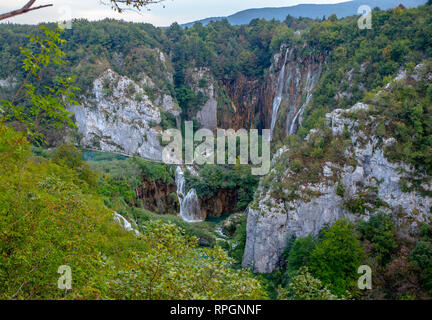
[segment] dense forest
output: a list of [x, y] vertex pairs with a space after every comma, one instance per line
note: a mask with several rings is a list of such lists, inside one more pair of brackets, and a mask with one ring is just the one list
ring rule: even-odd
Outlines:
[[[34, 26], [0, 24], [0, 217], [0, 299], [427, 299], [432, 297], [432, 228], [429, 220], [424, 222], [415, 238], [402, 237], [392, 217], [378, 210], [366, 221], [354, 222], [343, 219], [322, 229], [318, 235], [288, 239], [279, 268], [271, 274], [255, 274], [240, 266], [246, 241], [246, 215], [241, 213], [253, 203], [257, 188], [271, 190], [280, 200], [296, 200], [295, 192], [301, 185], [318, 181], [323, 165], [329, 161], [342, 164], [354, 162], [344, 151], [350, 133], [333, 137], [326, 121], [326, 114], [338, 108], [347, 109], [361, 100], [373, 106], [378, 125], [365, 131], [383, 140], [392, 136], [398, 142], [384, 151], [391, 161], [407, 163], [426, 176], [432, 175], [432, 77], [432, 5], [411, 9], [373, 10], [373, 30], [359, 30], [356, 17], [315, 19], [287, 17], [284, 22], [254, 19], [249, 25], [232, 26], [225, 20], [183, 28], [176, 23], [166, 28], [114, 20], [95, 22], [74, 20], [72, 29], [60, 33], [53, 24]], [[82, 151], [75, 144], [76, 126], [66, 106], [92, 95], [93, 81], [109, 68], [138, 82], [143, 73], [152, 75], [155, 86], [142, 86], [149, 98], [165, 92], [174, 97], [181, 110], [182, 120], [188, 120], [206, 98], [192, 89], [187, 80], [190, 68], [208, 68], [221, 90], [243, 78], [261, 83], [271, 72], [273, 57], [287, 47], [297, 47], [300, 56], [325, 57], [325, 69], [303, 116], [303, 121], [296, 135], [279, 136], [271, 151], [287, 145], [288, 150], [263, 180], [251, 175], [249, 166], [202, 166], [198, 175], [186, 174], [188, 188], [196, 188], [199, 197], [214, 198], [220, 189], [237, 194], [231, 223], [224, 226], [225, 239], [218, 237], [210, 220], [190, 225], [172, 213], [148, 211], [135, 192], [144, 181], [174, 184], [175, 166], [146, 161], [138, 157], [84, 160]], [[374, 267], [373, 291], [363, 292], [357, 288], [357, 266], [365, 263]], [[59, 265], [73, 265], [73, 289], [57, 290]], [[368, 203], [385, 208], [376, 196], [373, 200], [360, 198], [344, 203], [348, 211], [364, 215]], [[414, 75], [418, 64], [424, 65], [424, 73], [416, 83], [393, 83], [401, 71]], [[432, 196], [419, 179], [402, 181], [404, 191], [418, 190], [426, 197]], [[131, 221], [133, 230], [128, 232], [113, 219], [114, 212]], [[173, 116], [162, 113], [162, 128], [176, 127]], [[158, 49], [168, 54], [171, 62], [160, 65]], [[296, 180], [280, 181], [288, 167]], [[360, 112], [352, 116], [357, 120], [366, 119], [369, 115]], [[262, 129], [266, 124], [258, 120], [250, 125]], [[176, 194], [171, 192], [172, 206], [177, 209]], [[229, 108], [222, 98], [217, 108]], [[309, 134], [311, 129], [320, 130], [320, 136]], [[337, 191], [342, 197], [345, 191], [341, 184]], [[207, 87], [206, 79], [201, 79], [200, 87]], [[172, 73], [172, 81], [165, 76]]]

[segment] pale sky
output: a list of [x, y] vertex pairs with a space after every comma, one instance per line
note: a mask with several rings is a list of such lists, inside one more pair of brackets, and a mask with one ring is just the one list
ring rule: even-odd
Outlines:
[[[275, 7], [291, 6], [302, 3], [335, 3], [344, 2], [348, 0], [166, 0], [162, 3], [149, 6], [150, 11], [145, 10], [140, 13], [132, 12], [125, 12], [119, 14], [112, 10], [108, 4], [109, 0], [37, 0], [34, 6], [46, 4], [53, 4], [53, 8], [46, 8], [27, 13], [21, 16], [1, 21], [8, 22], [31, 24], [42, 22], [63, 21], [75, 18], [85, 18], [89, 20], [100, 20], [108, 17], [130, 21], [150, 23], [159, 26], [167, 26], [174, 22], [183, 23], [190, 22], [209, 17], [230, 15], [239, 11], [252, 8]], [[21, 7], [29, 0], [0, 0], [0, 13], [7, 12]]]

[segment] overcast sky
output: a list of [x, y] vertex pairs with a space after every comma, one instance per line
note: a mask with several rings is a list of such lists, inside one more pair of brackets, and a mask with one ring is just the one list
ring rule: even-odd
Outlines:
[[[35, 5], [54, 4], [53, 8], [47, 8], [27, 13], [18, 17], [5, 20], [10, 22], [31, 24], [50, 21], [68, 20], [71, 18], [85, 18], [91, 20], [99, 20], [108, 17], [130, 21], [151, 23], [157, 26], [167, 26], [174, 22], [184, 23], [215, 16], [226, 16], [242, 10], [252, 8], [273, 7], [290, 6], [302, 3], [335, 3], [347, 1], [348, 0], [166, 0], [160, 4], [152, 5], [149, 7], [150, 11], [146, 10], [140, 13], [132, 12], [126, 12], [119, 14], [113, 11], [108, 4], [109, 0], [37, 0]], [[0, 13], [10, 11], [23, 6], [29, 0], [0, 0]]]

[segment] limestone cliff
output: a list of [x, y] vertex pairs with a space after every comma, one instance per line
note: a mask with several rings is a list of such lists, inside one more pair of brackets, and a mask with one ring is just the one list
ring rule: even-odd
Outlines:
[[161, 111], [171, 112], [175, 115], [180, 114], [170, 96], [165, 95], [161, 97], [164, 107], [160, 109], [148, 96], [142, 87], [132, 80], [109, 69], [93, 82], [93, 95], [82, 97], [83, 105], [69, 107], [75, 115], [75, 119], [80, 135], [80, 143], [84, 146], [103, 151], [116, 152], [129, 155], [138, 155], [147, 159], [160, 161], [162, 157], [162, 147], [159, 142], [162, 129], [159, 125], [161, 121]]
[[281, 46], [280, 52], [274, 55], [271, 65], [263, 79], [251, 79], [244, 76], [229, 80], [222, 80], [222, 88], [226, 99], [221, 99], [217, 117], [219, 127], [236, 129], [245, 128], [256, 128], [271, 129], [275, 140], [282, 139], [287, 135], [295, 133], [302, 120], [303, 111], [312, 99], [313, 91], [319, 81], [325, 65], [325, 57], [314, 54], [312, 50], [307, 51], [308, 47], [299, 48], [285, 44]]
[[[317, 181], [299, 183], [291, 192], [284, 187], [279, 194], [274, 191], [279, 185], [298, 178], [292, 168], [284, 162], [290, 149], [281, 149], [273, 158], [273, 168], [267, 180], [275, 180], [268, 188], [261, 182], [257, 198], [248, 208], [247, 235], [246, 247], [243, 258], [243, 267], [250, 267], [258, 273], [268, 273], [279, 267], [283, 251], [287, 243], [287, 239], [293, 235], [298, 237], [312, 234], [317, 235], [321, 228], [344, 217], [350, 220], [365, 219], [378, 210], [392, 215], [399, 233], [408, 238], [417, 233], [420, 223], [427, 221], [432, 215], [432, 199], [430, 195], [432, 188], [432, 177], [402, 162], [390, 162], [383, 151], [397, 140], [392, 138], [381, 139], [373, 135], [374, 129], [378, 126], [376, 117], [368, 113], [375, 107], [363, 103], [359, 103], [347, 110], [338, 109], [326, 115], [328, 129], [334, 137], [349, 136], [349, 143], [343, 145], [343, 151], [338, 162], [327, 162], [321, 165]], [[413, 179], [422, 181], [421, 190], [403, 190], [402, 181]], [[312, 130], [306, 140], [318, 139], [323, 133], [319, 130]], [[277, 171], [276, 169], [286, 168], [284, 172]], [[398, 77], [395, 81], [399, 81], [404, 77]], [[408, 81], [416, 81], [414, 76]], [[357, 118], [356, 114], [364, 114]], [[307, 168], [303, 171], [312, 170]]]
[[194, 116], [200, 124], [202, 128], [206, 128], [212, 130], [217, 127], [217, 81], [216, 81], [208, 68], [194, 68], [188, 72], [188, 76], [186, 80], [188, 84], [196, 94], [202, 96], [203, 104], [198, 106], [197, 105], [198, 110]]
[[267, 128], [271, 128], [272, 140], [281, 139], [287, 135], [296, 133], [298, 126], [301, 124], [303, 112], [311, 100], [313, 95], [313, 91], [318, 83], [322, 74], [325, 61], [324, 57], [305, 52], [306, 46], [301, 49], [294, 47], [282, 46], [281, 53], [274, 56], [273, 64], [268, 77], [266, 85], [270, 87], [270, 91], [274, 90], [273, 98], [271, 108], [266, 110], [267, 115], [271, 115], [270, 122]]

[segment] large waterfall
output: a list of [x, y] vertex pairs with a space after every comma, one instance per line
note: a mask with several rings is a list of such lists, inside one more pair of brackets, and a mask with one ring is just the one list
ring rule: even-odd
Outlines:
[[199, 222], [205, 220], [202, 214], [199, 200], [195, 189], [191, 189], [186, 195], [186, 186], [183, 169], [179, 165], [176, 169], [175, 179], [177, 187], [177, 195], [180, 206], [180, 217], [184, 220], [188, 222]]
[[305, 108], [308, 105], [312, 98], [312, 93], [318, 81], [322, 71], [322, 64], [320, 63], [317, 74], [313, 72], [313, 65], [309, 65], [308, 67], [308, 71], [304, 88], [305, 94], [306, 92], [306, 97], [305, 101], [301, 106], [292, 120], [290, 125], [287, 124], [287, 130], [289, 127], [289, 129], [287, 133], [291, 135], [296, 133], [296, 126], [300, 116], [302, 115]]
[[[314, 91], [322, 73], [323, 61], [322, 57], [311, 54], [307, 56], [303, 55], [302, 52], [297, 52], [295, 47], [291, 46], [286, 49], [285, 56], [282, 67], [277, 77], [277, 83], [274, 79], [274, 75], [270, 80], [276, 89], [273, 101], [270, 131], [270, 142], [274, 139], [276, 127], [283, 127], [282, 123], [279, 124], [279, 118], [285, 118], [285, 135], [295, 134], [302, 121], [303, 114], [306, 108], [312, 99]], [[275, 64], [279, 66], [280, 60], [276, 59]]]
[[284, 86], [285, 75], [286, 65], [287, 59], [290, 52], [289, 47], [286, 51], [283, 65], [281, 70], [279, 74], [277, 86], [276, 94], [273, 101], [272, 112], [272, 116], [270, 132], [270, 141], [272, 140], [274, 129], [276, 122], [279, 108], [281, 104]]

